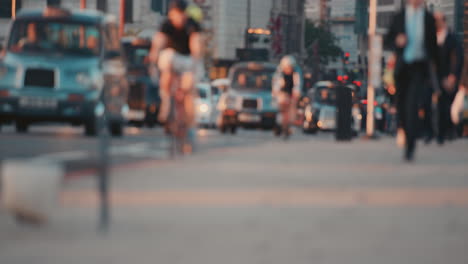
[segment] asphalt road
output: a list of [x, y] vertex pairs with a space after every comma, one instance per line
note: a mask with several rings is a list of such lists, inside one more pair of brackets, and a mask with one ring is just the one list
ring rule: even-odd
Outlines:
[[[12, 126], [3, 127], [0, 134], [0, 161], [13, 159], [34, 160], [38, 159], [58, 162], [64, 165], [67, 174], [76, 174], [85, 173], [96, 168], [99, 150], [99, 138], [84, 137], [82, 128], [78, 127], [52, 125], [32, 126], [28, 134], [17, 134]], [[164, 160], [169, 158], [168, 153], [169, 144], [168, 139], [164, 134], [162, 128], [148, 129], [141, 129], [133, 127], [127, 127], [123, 138], [112, 138], [110, 150], [111, 158], [111, 163], [114, 167], [149, 160]], [[273, 136], [271, 131], [255, 130], [241, 130], [235, 135], [222, 135], [216, 130], [198, 129], [198, 152], [205, 152], [212, 149], [258, 145], [270, 141], [278, 140]], [[304, 140], [305, 136], [297, 132], [293, 140]], [[330, 133], [320, 135], [322, 137], [331, 137]]]
[[[267, 131], [242, 131], [236, 136], [222, 136], [211, 130], [211, 136], [201, 137], [202, 150], [191, 157], [173, 161], [149, 162], [112, 171], [111, 192], [111, 226], [108, 234], [96, 233], [99, 206], [95, 180], [90, 177], [81, 177], [63, 183], [60, 190], [60, 205], [53, 210], [50, 221], [37, 229], [17, 224], [7, 210], [0, 209], [0, 263], [75, 264], [89, 263], [112, 264], [142, 263], [199, 264], [285, 264], [468, 264], [468, 140], [460, 140], [448, 143], [444, 146], [419, 144], [415, 163], [409, 164], [402, 162], [402, 152], [391, 138], [382, 138], [377, 141], [354, 140], [348, 143], [336, 143], [331, 134], [321, 133], [317, 136], [308, 137], [298, 134], [288, 143], [276, 139]], [[129, 136], [114, 143], [138, 144], [137, 136]], [[88, 140], [76, 135], [77, 146]], [[31, 135], [19, 137], [28, 138], [40, 132], [33, 130]], [[7, 133], [4, 137], [18, 137]], [[55, 139], [50, 136], [48, 145]]]

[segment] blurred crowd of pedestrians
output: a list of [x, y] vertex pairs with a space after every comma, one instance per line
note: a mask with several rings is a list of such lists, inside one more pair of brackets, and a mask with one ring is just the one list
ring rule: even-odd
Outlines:
[[445, 15], [440, 12], [431, 13], [426, 7], [425, 0], [406, 0], [406, 4], [402, 10], [396, 14], [385, 38], [385, 45], [394, 51], [394, 55], [389, 59], [384, 76], [387, 94], [390, 98], [389, 102], [396, 107], [398, 131], [397, 135], [398, 141], [403, 142], [405, 147], [404, 156], [405, 160], [412, 161], [416, 150], [416, 142], [418, 138], [424, 138], [425, 142], [429, 143], [436, 137], [438, 144], [443, 145], [446, 139], [454, 139], [463, 134], [463, 129], [458, 116], [465, 97], [468, 70], [467, 62], [464, 63], [464, 55], [462, 43], [447, 25]]

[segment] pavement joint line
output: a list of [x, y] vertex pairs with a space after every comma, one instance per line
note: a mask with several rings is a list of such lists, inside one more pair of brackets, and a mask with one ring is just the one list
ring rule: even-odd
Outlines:
[[[143, 207], [147, 206], [162, 207], [228, 207], [247, 206], [300, 207], [357, 207], [361, 206], [374, 207], [425, 207], [429, 208], [450, 207], [457, 207], [468, 208], [468, 187], [464, 188], [332, 188], [319, 188], [303, 189], [299, 188], [279, 189], [224, 190], [220, 189], [204, 190], [171, 190], [149, 191], [134, 191], [114, 190], [111, 194], [111, 203], [116, 207]], [[64, 191], [61, 195], [61, 201], [64, 206], [89, 207], [96, 207], [98, 203], [98, 198], [95, 191], [84, 190], [80, 191]]]

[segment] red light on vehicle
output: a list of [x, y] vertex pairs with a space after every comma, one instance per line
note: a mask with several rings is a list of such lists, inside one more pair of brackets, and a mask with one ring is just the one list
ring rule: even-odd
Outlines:
[[[366, 99], [365, 99], [361, 101], [363, 105], [367, 105], [368, 104], [368, 100]], [[374, 106], [378, 106], [378, 104], [375, 100], [374, 102]]]
[[10, 94], [11, 93], [7, 90], [0, 90], [0, 97], [8, 97]]
[[359, 87], [363, 84], [359, 81], [355, 81], [353, 82], [356, 86], [360, 86]]
[[343, 77], [342, 76], [338, 76], [337, 79], [337, 80], [341, 82], [342, 80], [343, 82]]
[[84, 101], [84, 96], [80, 94], [70, 94], [68, 97], [68, 101], [73, 102], [79, 102]]
[[348, 74], [347, 76], [346, 74], [344, 77], [344, 80], [348, 80], [349, 78]]
[[230, 110], [226, 110], [224, 114], [227, 116], [235, 116], [236, 115], [236, 111], [232, 110], [228, 109]]
[[348, 52], [346, 52], [345, 55], [345, 57], [350, 57], [350, 53]]

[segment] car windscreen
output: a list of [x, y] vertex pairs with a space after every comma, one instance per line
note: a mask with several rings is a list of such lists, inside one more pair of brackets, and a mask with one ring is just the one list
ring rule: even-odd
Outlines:
[[246, 68], [241, 68], [234, 71], [232, 82], [232, 88], [236, 89], [258, 91], [272, 91], [272, 81], [275, 70], [273, 69], [259, 69], [255, 70]]
[[205, 99], [209, 96], [207, 96], [207, 91], [203, 89], [198, 89], [198, 93], [200, 98]]
[[322, 104], [333, 105], [337, 104], [336, 103], [336, 92], [333, 88], [325, 87], [317, 87], [314, 93], [315, 95], [315, 102]]
[[220, 94], [220, 90], [216, 87], [212, 86], [211, 88], [211, 92], [213, 96], [218, 96]]
[[145, 66], [145, 61], [148, 55], [149, 55], [150, 48], [149, 44], [148, 46], [136, 46], [129, 44], [124, 44], [123, 47], [124, 51], [127, 61], [128, 64], [133, 67], [141, 67]]
[[100, 51], [100, 46], [101, 40], [98, 27], [94, 25], [59, 21], [21, 21], [14, 22], [8, 44], [8, 51], [15, 53], [52, 54], [59, 54], [81, 56], [98, 56]]

